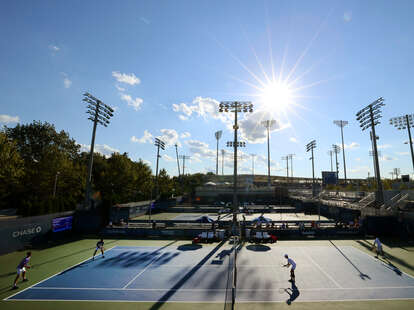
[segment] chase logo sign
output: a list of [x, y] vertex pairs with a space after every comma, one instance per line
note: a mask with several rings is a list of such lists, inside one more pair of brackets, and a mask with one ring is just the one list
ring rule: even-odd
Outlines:
[[13, 231], [12, 234], [13, 238], [17, 238], [40, 233], [42, 231], [42, 227], [37, 225], [32, 227], [19, 230]]

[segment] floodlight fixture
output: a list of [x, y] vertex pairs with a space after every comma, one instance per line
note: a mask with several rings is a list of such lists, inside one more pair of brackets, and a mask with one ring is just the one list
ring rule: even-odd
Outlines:
[[314, 165], [314, 148], [316, 148], [316, 140], [313, 140], [307, 144], [306, 147], [306, 152], [307, 152], [311, 151], [312, 157], [310, 158], [312, 161], [312, 196], [315, 197], [316, 191], [315, 186], [315, 182]]
[[91, 183], [93, 162], [94, 148], [95, 143], [96, 129], [98, 124], [107, 127], [110, 119], [113, 115], [114, 110], [110, 107], [97, 98], [93, 96], [88, 92], [84, 92], [82, 101], [83, 101], [88, 105], [86, 106], [87, 110], [86, 113], [89, 114], [88, 119], [93, 122], [93, 126], [91, 146], [90, 150], [88, 166], [88, 172], [86, 185], [84, 206], [86, 210], [90, 208], [90, 201]]
[[[343, 158], [344, 171], [344, 175], [345, 183], [347, 183], [346, 165], [345, 156], [345, 147], [343, 133], [343, 129], [348, 123], [348, 121], [342, 120], [334, 120], [334, 124], [340, 127], [341, 129], [342, 148]], [[338, 175], [337, 177], [339, 177]]]
[[407, 129], [409, 138], [409, 142], [405, 143], [410, 145], [411, 156], [413, 169], [414, 171], [414, 155], [412, 138], [411, 133], [411, 129], [414, 125], [414, 114], [409, 114], [411, 115], [405, 114], [407, 115], [391, 118], [390, 120], [390, 124], [395, 126], [398, 130], [405, 129]]
[[267, 132], [267, 141], [268, 159], [268, 187], [272, 186], [271, 185], [270, 168], [270, 130], [276, 123], [276, 121], [272, 119], [268, 120], [265, 120], [260, 123], [266, 128]]

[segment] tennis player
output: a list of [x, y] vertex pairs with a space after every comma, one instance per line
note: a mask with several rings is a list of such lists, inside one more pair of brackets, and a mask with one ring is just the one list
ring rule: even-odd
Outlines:
[[104, 242], [102, 237], [101, 240], [97, 242], [95, 251], [94, 252], [92, 260], [94, 260], [94, 257], [98, 250], [100, 250], [102, 254], [103, 259], [105, 257], [104, 254]]
[[382, 248], [382, 244], [378, 237], [376, 237], [376, 239], [374, 241], [373, 246], [373, 250], [376, 246], [376, 254], [377, 252], [376, 258], [378, 258], [378, 255], [384, 256], [383, 250]]
[[284, 255], [284, 256], [287, 260], [287, 264], [286, 264], [282, 266], [287, 267], [292, 266], [290, 272], [291, 279], [288, 281], [292, 282], [295, 282], [295, 274], [294, 272], [296, 268], [296, 263], [292, 260], [294, 259], [289, 258], [287, 254]]
[[17, 275], [14, 282], [13, 289], [17, 289], [18, 288], [17, 283], [20, 276], [21, 275], [24, 282], [29, 280], [26, 277], [26, 269], [30, 269], [30, 267], [28, 264], [31, 258], [31, 252], [27, 252], [27, 253], [26, 257], [21, 260], [17, 267]]

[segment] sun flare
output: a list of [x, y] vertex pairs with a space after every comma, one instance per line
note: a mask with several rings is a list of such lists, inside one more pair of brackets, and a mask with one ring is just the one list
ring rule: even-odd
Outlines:
[[282, 83], [272, 82], [263, 87], [260, 97], [263, 104], [271, 110], [284, 111], [292, 103], [293, 97], [293, 93], [287, 84]]

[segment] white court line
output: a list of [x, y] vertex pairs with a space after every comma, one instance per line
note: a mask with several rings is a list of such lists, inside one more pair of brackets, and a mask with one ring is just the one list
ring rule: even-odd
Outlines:
[[[209, 289], [205, 288], [199, 289], [180, 289], [158, 288], [160, 289], [152, 288], [91, 288], [59, 287], [34, 287], [31, 289], [38, 290], [90, 290], [127, 291], [225, 291], [227, 288], [215, 289]], [[300, 289], [300, 291], [322, 291], [359, 290], [364, 290], [395, 289], [414, 289], [414, 286], [391, 286], [387, 287], [351, 287], [329, 288], [316, 288]], [[236, 288], [236, 291], [258, 292], [265, 291], [279, 291], [281, 288], [265, 289], [250, 289]]]
[[151, 261], [144, 269], [140, 272], [130, 281], [122, 288], [125, 289], [135, 280], [149, 268], [163, 253], [161, 253], [158, 255], [153, 259]]
[[302, 252], [303, 253], [307, 256], [312, 263], [323, 273], [339, 288], [342, 288], [342, 286], [329, 275], [326, 271], [322, 269], [322, 267], [313, 260], [311, 256], [304, 251], [303, 248], [300, 248]]
[[[23, 292], [33, 287], [34, 286], [44, 282], [49, 279], [64, 272], [81, 264], [91, 259], [92, 257], [92, 256], [78, 263], [67, 268], [62, 271], [60, 271], [30, 286], [9, 296], [2, 300], [5, 301], [6, 301], [18, 294]], [[117, 246], [114, 246], [105, 251], [106, 252], [107, 252], [115, 248]]]

